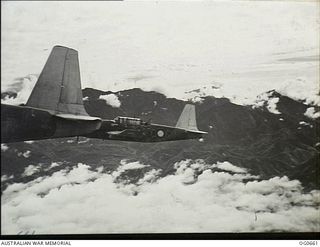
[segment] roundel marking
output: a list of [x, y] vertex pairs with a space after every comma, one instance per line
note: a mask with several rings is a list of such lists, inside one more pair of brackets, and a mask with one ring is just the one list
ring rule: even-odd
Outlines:
[[159, 137], [163, 137], [165, 133], [164, 132], [163, 130], [158, 130], [157, 133], [158, 138]]

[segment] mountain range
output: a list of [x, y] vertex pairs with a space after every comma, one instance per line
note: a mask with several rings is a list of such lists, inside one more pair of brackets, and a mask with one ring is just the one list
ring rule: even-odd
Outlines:
[[[149, 165], [149, 169], [155, 168], [163, 170], [161, 176], [165, 176], [174, 172], [174, 163], [186, 159], [201, 159], [208, 163], [214, 163], [218, 161], [228, 161], [237, 166], [245, 168], [253, 175], [259, 175], [262, 180], [277, 176], [286, 176], [292, 179], [298, 179], [307, 191], [320, 188], [319, 167], [320, 144], [319, 137], [319, 118], [311, 118], [305, 115], [308, 108], [313, 107], [319, 111], [319, 107], [308, 105], [304, 102], [294, 100], [275, 91], [268, 91], [268, 98], [257, 106], [233, 104], [228, 98], [216, 98], [212, 96], [203, 96], [199, 102], [193, 102], [196, 106], [198, 129], [209, 132], [203, 139], [157, 143], [138, 143], [80, 138], [78, 142], [73, 138], [37, 141], [30, 143], [17, 143], [7, 144], [8, 150], [2, 151], [1, 162], [1, 174], [11, 178], [5, 183], [18, 182], [26, 182], [40, 175], [36, 173], [30, 176], [23, 176], [26, 166], [41, 164], [48, 167], [53, 162], [58, 162], [61, 166], [43, 170], [41, 175], [46, 175], [65, 167], [71, 167], [80, 162], [87, 164], [94, 168], [102, 165], [107, 172], [113, 172], [119, 165], [121, 160], [136, 161]], [[85, 108], [90, 115], [108, 119], [112, 119], [118, 116], [125, 116], [138, 117], [146, 121], [174, 126], [186, 102], [173, 98], [168, 98], [163, 94], [153, 91], [146, 92], [138, 88], [116, 92], [98, 90], [86, 87], [83, 91]], [[142, 169], [124, 173], [124, 178], [131, 182], [137, 181], [146, 172]], [[108, 104], [101, 96], [116, 95], [121, 104], [119, 108]], [[276, 98], [277, 113], [271, 112], [267, 102]], [[1, 93], [1, 98], [17, 96], [12, 92]]]

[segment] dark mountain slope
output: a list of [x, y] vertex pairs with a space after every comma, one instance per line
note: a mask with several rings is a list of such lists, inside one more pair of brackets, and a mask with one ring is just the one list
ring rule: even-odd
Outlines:
[[[37, 141], [32, 144], [20, 143], [8, 144], [9, 149], [2, 153], [2, 174], [15, 175], [14, 181], [27, 181], [29, 178], [21, 178], [21, 174], [27, 165], [43, 163], [46, 167], [52, 162], [64, 162], [62, 166], [71, 166], [79, 162], [85, 163], [95, 167], [102, 166], [107, 170], [112, 171], [118, 166], [120, 160], [125, 159], [144, 162], [153, 168], [162, 169], [162, 177], [173, 172], [173, 164], [183, 159], [202, 159], [209, 163], [220, 161], [229, 161], [235, 165], [247, 168], [253, 174], [266, 178], [285, 175], [292, 179], [299, 179], [308, 191], [320, 187], [319, 174], [319, 134], [319, 120], [311, 119], [303, 115], [309, 106], [282, 95], [274, 91], [269, 92], [270, 98], [275, 97], [280, 98], [277, 107], [281, 114], [274, 114], [269, 112], [266, 104], [260, 108], [255, 108], [233, 104], [227, 98], [204, 97], [202, 103], [196, 103], [198, 128], [209, 132], [203, 141], [193, 140], [151, 144], [114, 141], [105, 141], [92, 139], [84, 143], [68, 143], [76, 138], [69, 138], [69, 142], [65, 139]], [[83, 90], [83, 95], [88, 98], [84, 101], [86, 109], [90, 115], [110, 119], [120, 115], [124, 116], [139, 117], [147, 121], [151, 119], [153, 123], [166, 124], [174, 126], [186, 102], [168, 97], [156, 92], [145, 92], [139, 89], [134, 89], [115, 92], [121, 103], [119, 108], [112, 107], [98, 97], [112, 93], [87, 88]], [[29, 149], [31, 153], [30, 158], [18, 157], [18, 153]]]

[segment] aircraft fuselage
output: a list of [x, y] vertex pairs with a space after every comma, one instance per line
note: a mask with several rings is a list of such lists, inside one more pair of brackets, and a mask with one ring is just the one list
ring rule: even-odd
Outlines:
[[45, 110], [24, 106], [17, 106], [1, 104], [1, 142], [6, 143], [33, 140], [78, 136], [84, 135], [92, 132], [100, 127], [100, 121], [95, 121], [73, 120], [61, 118]]
[[119, 117], [114, 120], [84, 120], [74, 119], [76, 120], [62, 118], [49, 111], [25, 106], [17, 106], [1, 104], [1, 142], [6, 143], [33, 140], [47, 139], [67, 137], [83, 136], [91, 138], [96, 138], [108, 140], [117, 140], [141, 142], [156, 142], [180, 140], [200, 138], [203, 135], [200, 133], [196, 133], [174, 127], [162, 125], [146, 123], [139, 119]]
[[196, 133], [174, 127], [162, 125], [148, 123], [141, 121], [137, 123], [132, 122], [128, 123], [119, 122], [116, 117], [116, 120], [103, 120], [100, 129], [93, 132], [85, 136], [92, 138], [95, 138], [111, 140], [118, 140], [140, 142], [156, 142], [169, 141], [191, 139], [201, 138], [203, 133]]

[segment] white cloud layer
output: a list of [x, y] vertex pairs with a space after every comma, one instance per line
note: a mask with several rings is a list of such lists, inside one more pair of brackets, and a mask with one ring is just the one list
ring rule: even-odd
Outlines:
[[[319, 99], [316, 95], [319, 91], [319, 26], [318, 1], [303, 2], [244, 1], [158, 2], [40, 2], [8, 1], [3, 3], [2, 28], [3, 37], [2, 41], [1, 66], [2, 75], [1, 79], [2, 89], [14, 82], [15, 77], [35, 73], [39, 74], [53, 46], [59, 44], [71, 47], [79, 51], [82, 86], [114, 91], [137, 87], [147, 90], [161, 91], [168, 96], [186, 99], [193, 96], [185, 95], [186, 91], [206, 87], [203, 91], [208, 95], [228, 97], [236, 104], [252, 104], [258, 94], [274, 89], [287, 93], [289, 97], [294, 97], [319, 104]], [[214, 88], [217, 84], [221, 85], [219, 89]], [[198, 95], [194, 100], [201, 100]], [[25, 97], [19, 96], [18, 101]]]
[[111, 107], [117, 108], [121, 106], [121, 103], [117, 96], [118, 95], [113, 94], [109, 94], [107, 95], [100, 95], [99, 99], [105, 100], [107, 104], [113, 106]]
[[[201, 160], [194, 161], [186, 160], [175, 164], [176, 173], [160, 178], [157, 170], [148, 171], [138, 184], [123, 184], [115, 183], [115, 177], [111, 174], [102, 173], [102, 168], [92, 172], [87, 165], [81, 164], [68, 171], [64, 169], [54, 173], [49, 177], [40, 177], [28, 183], [18, 183], [9, 185], [2, 195], [2, 211], [1, 225], [3, 234], [16, 234], [20, 232], [35, 232], [36, 234], [101, 233], [167, 232], [253, 232], [286, 231], [320, 231], [319, 211], [320, 195], [319, 191], [313, 191], [303, 194], [300, 182], [296, 180], [290, 180], [286, 177], [277, 177], [267, 180], [259, 180], [248, 173], [244, 173], [244, 169], [225, 162], [210, 165]], [[213, 170], [218, 167], [231, 170], [234, 174]], [[136, 164], [137, 169], [142, 168]], [[128, 165], [123, 162], [122, 166]]]
[[[278, 90], [277, 91], [283, 95], [287, 96], [296, 100], [302, 100], [307, 104], [317, 105], [320, 106], [320, 98], [319, 94], [320, 90], [320, 85], [317, 81], [313, 83], [311, 83], [308, 79], [301, 77], [294, 80], [287, 80], [283, 83], [281, 83]], [[319, 57], [319, 53], [317, 56]]]

